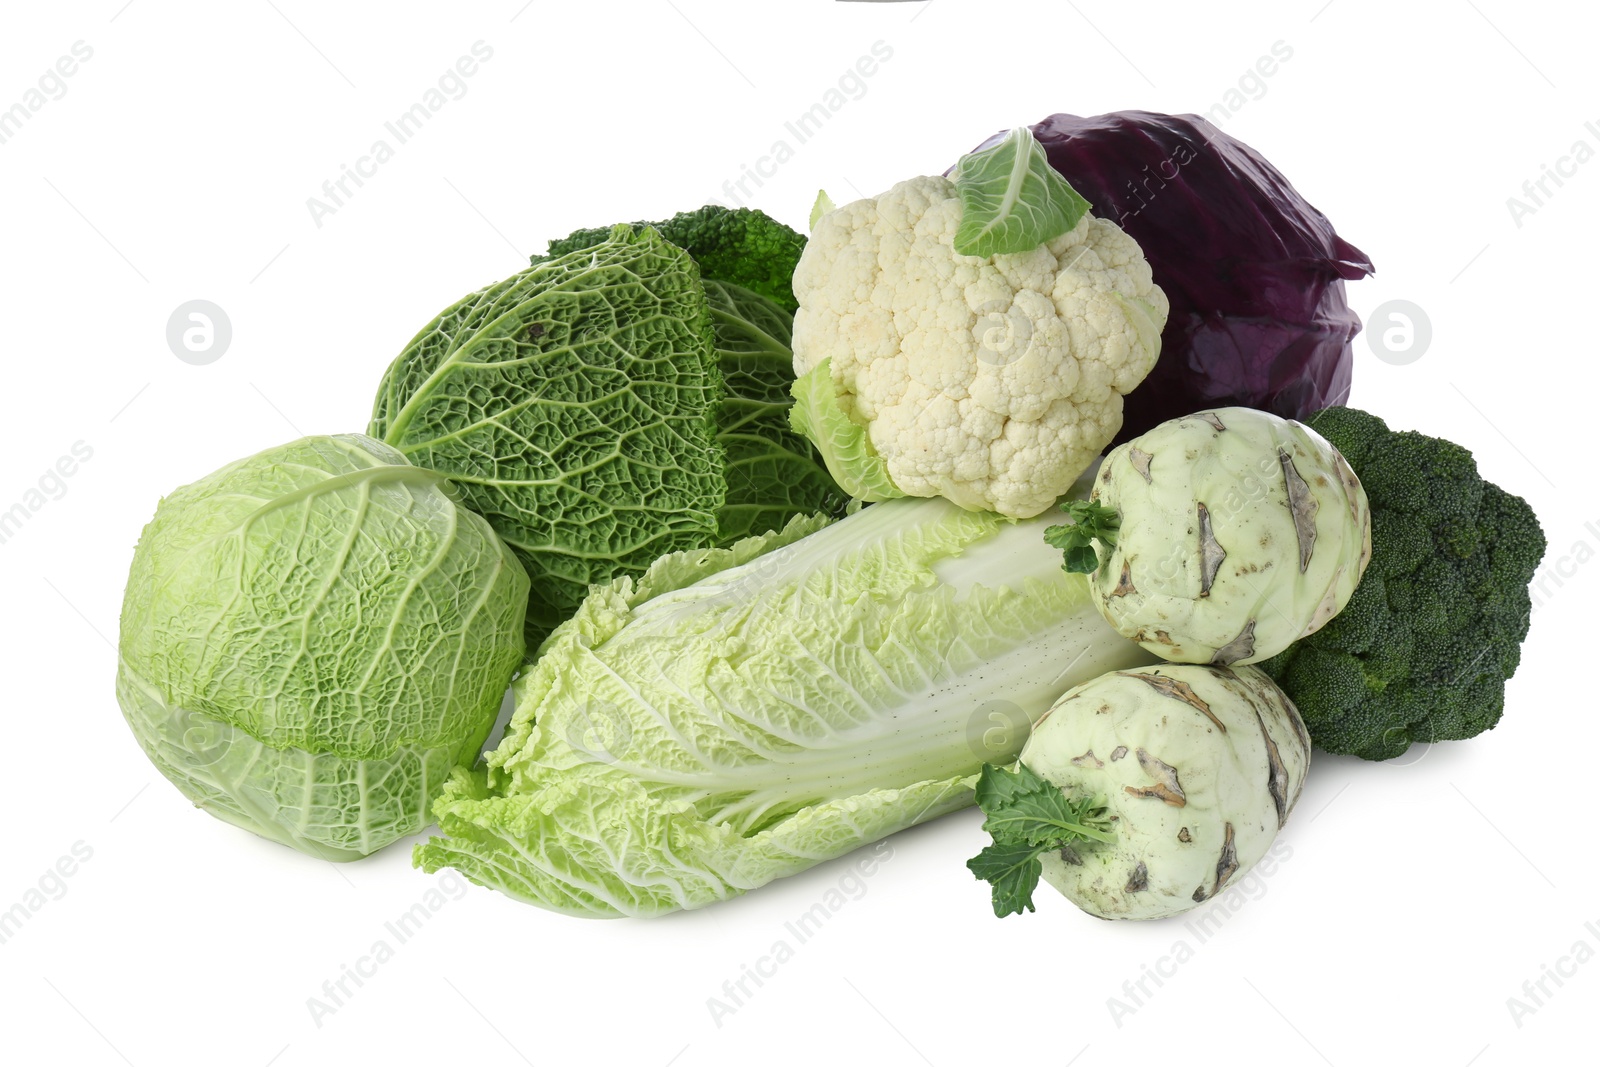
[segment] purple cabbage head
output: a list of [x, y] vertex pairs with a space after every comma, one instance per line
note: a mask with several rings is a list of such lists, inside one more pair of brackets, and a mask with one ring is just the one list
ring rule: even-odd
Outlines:
[[[1304, 199], [1263, 156], [1198, 116], [1128, 111], [1090, 117], [1055, 113], [1031, 128], [1055, 168], [1092, 205], [1095, 215], [1115, 221], [1140, 244], [1172, 306], [1153, 373], [1126, 399], [1123, 441], [1161, 422], [1213, 406], [1242, 405], [1297, 419], [1347, 400], [1351, 383], [1352, 341], [1361, 324], [1345, 302], [1344, 282], [1373, 273], [1369, 257], [1337, 235], [1328, 219]], [[979, 147], [994, 145], [1002, 132]]]

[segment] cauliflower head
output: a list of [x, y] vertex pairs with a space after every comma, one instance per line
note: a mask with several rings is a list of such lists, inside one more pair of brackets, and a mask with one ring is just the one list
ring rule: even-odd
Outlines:
[[1114, 438], [1122, 422], [1122, 400], [1154, 367], [1169, 306], [1136, 242], [1110, 221], [1084, 215], [1073, 229], [1028, 251], [984, 257], [961, 255], [953, 249], [963, 210], [954, 183], [942, 177], [918, 177], [820, 216], [792, 281], [799, 307], [794, 322], [795, 426], [814, 441], [840, 486], [863, 500], [942, 496], [965, 508], [1027, 519], [1048, 509]]

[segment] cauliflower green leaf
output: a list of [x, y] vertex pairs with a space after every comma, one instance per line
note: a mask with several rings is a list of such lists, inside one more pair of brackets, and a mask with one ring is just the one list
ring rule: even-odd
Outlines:
[[985, 257], [1029, 251], [1073, 229], [1091, 207], [1050, 164], [1047, 155], [1028, 127], [1022, 125], [993, 147], [963, 156], [950, 173], [962, 206], [961, 224], [954, 237], [954, 249], [958, 254]]
[[789, 412], [789, 420], [794, 430], [810, 440], [822, 457], [834, 481], [853, 498], [868, 502], [876, 502], [905, 496], [890, 477], [887, 465], [872, 445], [865, 427], [853, 421], [841, 406], [831, 374], [831, 360], [826, 359], [796, 380], [792, 387], [794, 403]]

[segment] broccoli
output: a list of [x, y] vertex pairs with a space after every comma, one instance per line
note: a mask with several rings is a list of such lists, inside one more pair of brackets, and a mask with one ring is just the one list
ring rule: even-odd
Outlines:
[[1495, 726], [1504, 708], [1504, 683], [1516, 670], [1532, 612], [1528, 586], [1544, 554], [1547, 541], [1529, 504], [1482, 479], [1470, 451], [1454, 443], [1413, 432], [1393, 432], [1381, 419], [1354, 408], [1334, 407], [1313, 415], [1307, 423], [1340, 450], [1361, 479], [1372, 508], [1372, 559], [1347, 608], [1318, 631], [1260, 665], [1295, 701], [1318, 748], [1375, 760], [1397, 757], [1413, 743], [1470, 738]]
[[[679, 213], [671, 219], [658, 222], [633, 222], [634, 231], [653, 225], [667, 241], [684, 249], [699, 264], [703, 277], [736, 285], [768, 298], [793, 315], [798, 306], [790, 282], [806, 240], [805, 236], [758, 210], [709, 204], [694, 211]], [[610, 226], [580, 230], [549, 243], [547, 255], [530, 257], [533, 263], [600, 244], [610, 237]]]

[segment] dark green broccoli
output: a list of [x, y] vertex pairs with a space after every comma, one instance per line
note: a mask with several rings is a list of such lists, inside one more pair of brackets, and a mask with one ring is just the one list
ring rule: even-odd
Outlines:
[[1532, 611], [1528, 586], [1546, 550], [1545, 537], [1529, 504], [1483, 479], [1469, 451], [1455, 443], [1417, 433], [1391, 431], [1381, 419], [1357, 409], [1336, 406], [1314, 415], [1306, 422], [1339, 449], [1359, 476], [1372, 508], [1373, 551], [1367, 572], [1345, 609], [1319, 631], [1259, 665], [1294, 699], [1318, 748], [1378, 760], [1399, 756], [1414, 742], [1466, 739], [1494, 727], [1504, 710], [1504, 681], [1515, 672]]
[[[707, 205], [694, 211], [679, 213], [671, 219], [658, 222], [633, 222], [634, 230], [653, 225], [666, 240], [684, 249], [698, 264], [704, 277], [741, 286], [773, 301], [792, 314], [797, 308], [790, 281], [807, 237], [756, 209]], [[566, 237], [550, 241], [547, 255], [530, 257], [534, 263], [599, 244], [609, 237], [610, 226], [576, 231]]]

